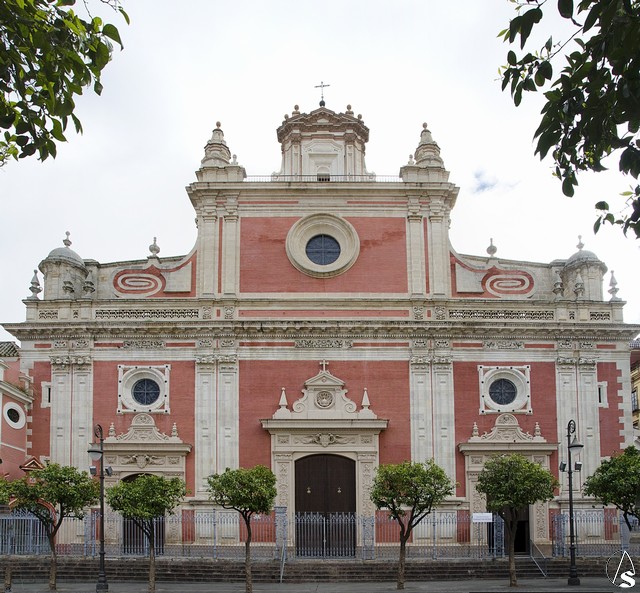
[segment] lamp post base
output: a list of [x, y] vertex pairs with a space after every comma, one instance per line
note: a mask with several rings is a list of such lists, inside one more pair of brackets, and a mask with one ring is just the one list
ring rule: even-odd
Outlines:
[[575, 586], [580, 585], [580, 581], [579, 577], [575, 576], [570, 576], [568, 579], [567, 584], [573, 586]]

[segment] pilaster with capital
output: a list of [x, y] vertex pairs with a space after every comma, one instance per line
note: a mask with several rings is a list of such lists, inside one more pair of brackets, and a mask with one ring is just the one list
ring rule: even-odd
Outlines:
[[87, 464], [86, 444], [92, 440], [93, 404], [92, 362], [90, 355], [70, 353], [55, 355], [50, 357], [52, 379], [50, 429], [50, 461], [83, 469]]
[[222, 264], [222, 293], [225, 295], [236, 295], [238, 283], [239, 259], [239, 245], [238, 241], [239, 229], [238, 198], [238, 194], [230, 194], [225, 196], [223, 220], [222, 253], [220, 257]]
[[207, 487], [207, 477], [219, 470], [216, 465], [217, 453], [216, 388], [216, 376], [217, 364], [214, 356], [202, 354], [196, 357], [195, 398], [195, 409], [194, 413], [195, 429], [195, 483], [196, 495], [205, 495]]
[[233, 352], [218, 356], [218, 414], [216, 426], [217, 448], [217, 468], [222, 471], [227, 468], [235, 469], [239, 467], [239, 393], [237, 357]]
[[198, 222], [198, 236], [199, 240], [197, 270], [197, 284], [199, 288], [199, 293], [204, 297], [211, 297], [216, 295], [216, 281], [218, 277], [219, 255], [218, 251], [219, 239], [219, 229], [218, 218], [215, 206], [204, 205], [198, 213], [197, 224]]
[[410, 418], [412, 453], [412, 460], [417, 461], [424, 461], [434, 456], [433, 445], [433, 425], [432, 421], [433, 397], [430, 374], [431, 368], [431, 359], [426, 352], [419, 349], [414, 349], [410, 361]]
[[425, 257], [425, 248], [423, 226], [423, 218], [420, 201], [418, 196], [409, 196], [407, 208], [407, 223], [408, 227], [407, 240], [407, 250], [409, 277], [411, 280], [411, 291], [412, 295], [424, 295], [426, 292], [426, 273], [427, 267]]
[[443, 196], [431, 196], [428, 205], [428, 211], [427, 238], [429, 259], [428, 263], [429, 283], [429, 292], [436, 296], [450, 296], [451, 292], [448, 231], [449, 223], [449, 209]]

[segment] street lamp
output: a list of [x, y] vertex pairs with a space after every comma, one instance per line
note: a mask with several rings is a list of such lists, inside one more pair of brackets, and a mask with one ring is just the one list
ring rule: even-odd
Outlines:
[[[579, 442], [574, 434], [576, 430], [576, 425], [574, 420], [570, 420], [567, 426], [568, 465], [567, 469], [569, 490], [569, 516], [570, 538], [570, 568], [568, 580], [568, 585], [580, 585], [580, 580], [577, 573], [576, 560], [576, 551], [574, 521], [573, 496], [573, 481], [572, 477], [574, 469], [572, 463], [572, 450], [575, 450], [576, 454], [585, 446]], [[576, 462], [576, 470], [580, 469]]]
[[105, 549], [104, 526], [104, 503], [105, 499], [104, 492], [104, 479], [105, 475], [104, 460], [104, 443], [103, 430], [101, 424], [96, 424], [94, 428], [94, 434], [98, 439], [100, 443], [92, 443], [88, 451], [90, 456], [93, 461], [100, 461], [100, 471], [99, 475], [100, 485], [100, 540], [99, 563], [99, 571], [96, 586], [96, 592], [108, 591], [108, 584], [105, 569]]

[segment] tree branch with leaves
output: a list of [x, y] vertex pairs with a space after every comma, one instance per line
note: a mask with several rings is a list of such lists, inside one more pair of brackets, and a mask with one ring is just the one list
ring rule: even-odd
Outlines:
[[632, 530], [631, 516], [640, 520], [640, 451], [631, 445], [625, 449], [622, 454], [615, 455], [608, 460], [604, 460], [592, 475], [587, 478], [584, 485], [584, 494], [595, 497], [604, 505], [612, 504], [621, 511], [628, 528]]
[[237, 510], [245, 522], [247, 533], [245, 544], [245, 585], [246, 593], [252, 593], [251, 553], [250, 548], [252, 537], [251, 520], [254, 514], [268, 514], [272, 510], [277, 492], [275, 475], [270, 469], [262, 465], [258, 465], [251, 468], [226, 469], [223, 473], [211, 475], [207, 478], [208, 484], [209, 496], [213, 503], [225, 509]]
[[142, 474], [131, 480], [120, 482], [107, 490], [106, 496], [109, 506], [126, 518], [131, 520], [140, 528], [148, 542], [149, 556], [149, 574], [148, 589], [150, 593], [154, 593], [156, 584], [155, 555], [156, 540], [155, 521], [159, 518], [164, 518], [166, 514], [171, 514], [187, 494], [187, 490], [184, 481], [177, 477], [171, 478], [156, 475]]
[[478, 491], [486, 496], [486, 510], [498, 514], [504, 521], [508, 542], [508, 547], [510, 586], [517, 586], [517, 577], [515, 561], [515, 539], [519, 520], [518, 516], [521, 509], [528, 509], [529, 505], [550, 500], [554, 497], [554, 490], [558, 485], [556, 478], [546, 469], [519, 454], [513, 454], [493, 457], [487, 461], [479, 475], [476, 487]]
[[[507, 65], [501, 68], [502, 90], [509, 89], [515, 105], [520, 105], [524, 92], [544, 91], [545, 102], [540, 123], [533, 136], [537, 141], [535, 152], [543, 160], [550, 151], [554, 162], [554, 174], [561, 180], [563, 193], [570, 197], [574, 195], [579, 173], [584, 171], [599, 172], [606, 170], [605, 159], [617, 156], [619, 171], [634, 178], [631, 189], [622, 193], [624, 203], [612, 209], [609, 198], [598, 201], [595, 206], [599, 213], [594, 225], [594, 233], [605, 223], [619, 225], [626, 236], [630, 230], [640, 239], [640, 187], [637, 183], [640, 164], [640, 1], [632, 0], [558, 0], [557, 9], [560, 16], [573, 25], [574, 33], [558, 44], [551, 36], [539, 50], [518, 55], [513, 49], [507, 53]], [[547, 0], [513, 0], [518, 14], [499, 35], [511, 45], [519, 41], [520, 50], [524, 51], [533, 29], [543, 21]], [[558, 60], [563, 57], [565, 62], [554, 79]]]
[[454, 493], [454, 483], [449, 479], [444, 470], [433, 461], [432, 459], [424, 463], [416, 463], [408, 461], [398, 464], [383, 464], [377, 468], [370, 496], [376, 508], [388, 510], [389, 516], [399, 524], [400, 549], [397, 582], [397, 589], [405, 589], [406, 545], [415, 527], [434, 510], [436, 506]]
[[[123, 47], [120, 35], [116, 26], [88, 13], [84, 18], [72, 10], [77, 0], [3, 0], [0, 4], [0, 129], [6, 130], [0, 137], [0, 167], [11, 158], [23, 158], [36, 154], [42, 160], [57, 154], [56, 143], [66, 141], [65, 131], [70, 120], [78, 133], [82, 131], [82, 125], [75, 112], [75, 98], [91, 85], [98, 96], [102, 93], [101, 73], [112, 57], [112, 41]], [[128, 24], [129, 18], [116, 0], [102, 0], [121, 14]]]
[[36, 517], [43, 527], [51, 550], [51, 559], [49, 581], [49, 589], [56, 590], [57, 571], [56, 536], [65, 518], [73, 516], [80, 519], [84, 517], [87, 508], [97, 502], [99, 494], [99, 484], [86, 472], [82, 472], [73, 467], [51, 463], [42, 469], [31, 471], [26, 477], [6, 483], [6, 487], [11, 498], [11, 508], [27, 510]]

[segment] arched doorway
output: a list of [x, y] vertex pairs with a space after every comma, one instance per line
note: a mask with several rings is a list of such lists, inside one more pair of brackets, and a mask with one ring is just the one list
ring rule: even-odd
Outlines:
[[355, 555], [356, 532], [356, 464], [354, 460], [344, 456], [327, 454], [317, 454], [300, 458], [295, 463], [295, 509], [296, 531], [296, 551], [298, 556], [325, 557], [349, 557]]
[[[148, 555], [148, 541], [140, 526], [132, 519], [124, 517], [122, 525], [122, 533], [123, 553], [126, 555]], [[154, 518], [155, 546], [155, 555], [164, 555], [165, 530], [165, 516]], [[130, 482], [145, 474], [135, 474], [123, 478], [123, 481]]]

